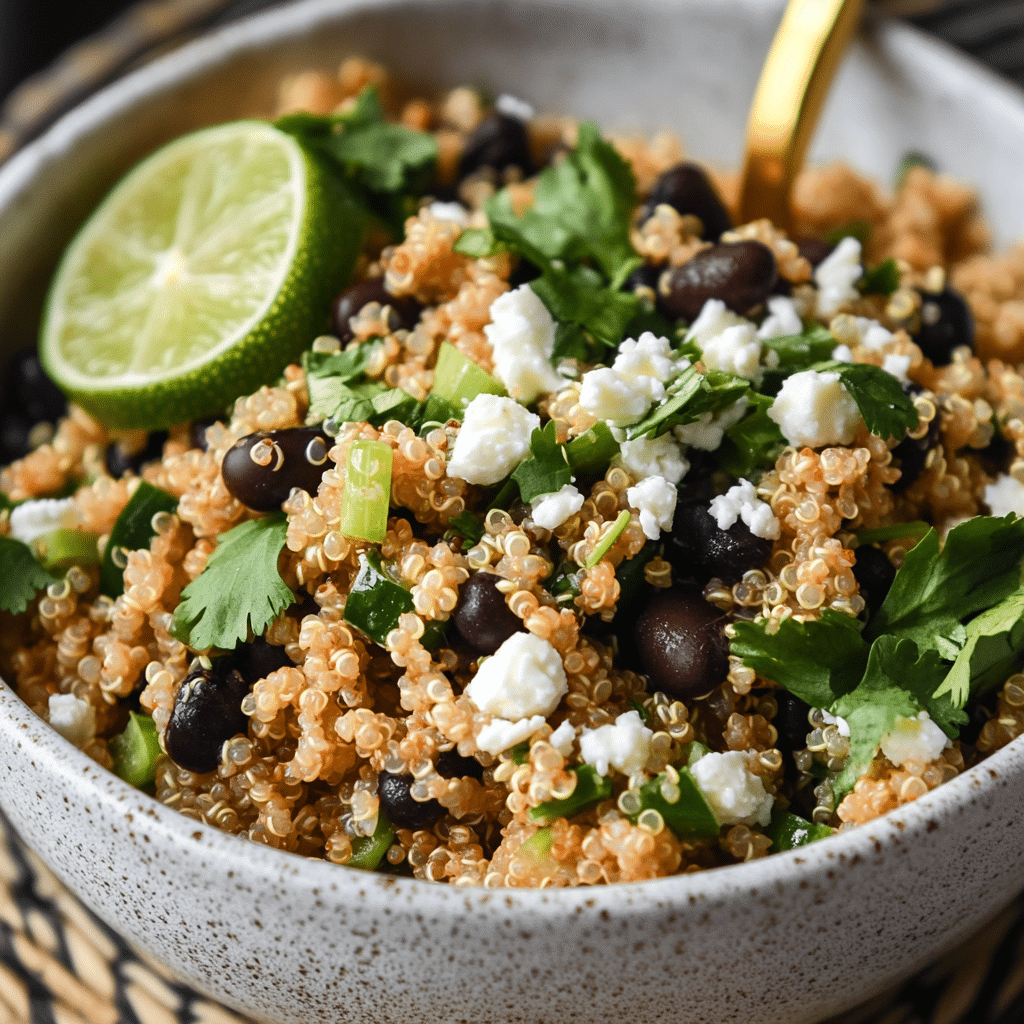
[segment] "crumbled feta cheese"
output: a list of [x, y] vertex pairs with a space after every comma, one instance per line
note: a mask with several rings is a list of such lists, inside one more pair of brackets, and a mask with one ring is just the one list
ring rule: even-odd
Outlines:
[[501, 718], [493, 718], [491, 722], [481, 727], [476, 735], [476, 741], [479, 748], [493, 755], [497, 755], [527, 739], [544, 724], [545, 718], [541, 715], [534, 715], [516, 722]]
[[800, 334], [803, 329], [803, 324], [792, 299], [787, 296], [771, 296], [768, 300], [768, 314], [758, 330], [758, 337], [763, 340]]
[[762, 344], [753, 325], [748, 322], [725, 328], [726, 329], [702, 344], [702, 360], [708, 369], [730, 372], [759, 383], [762, 376], [761, 362]]
[[680, 443], [704, 451], [716, 451], [721, 444], [726, 430], [743, 418], [747, 411], [749, 404], [747, 397], [743, 397], [716, 413], [704, 413], [693, 423], [677, 426], [673, 430], [673, 434]]
[[469, 402], [447, 467], [448, 475], [471, 483], [484, 485], [496, 483], [508, 476], [530, 453], [530, 436], [540, 425], [540, 418], [511, 398], [481, 393]]
[[831, 354], [831, 359], [837, 361], [851, 364], [854, 360], [852, 351], [848, 345], [844, 344], [840, 344], [834, 348]]
[[534, 117], [535, 112], [533, 107], [527, 102], [517, 97], [504, 93], [499, 95], [495, 102], [495, 108], [498, 113], [523, 121], [527, 121]]
[[539, 495], [531, 501], [531, 517], [536, 524], [546, 529], [553, 530], [560, 526], [571, 516], [582, 508], [584, 497], [573, 484], [565, 484], [558, 491]]
[[556, 324], [550, 313], [527, 283], [500, 296], [490, 306], [491, 323], [483, 328], [491, 345], [494, 362], [494, 374], [504, 385], [513, 399], [529, 404], [542, 393], [558, 390], [564, 382], [549, 362], [554, 348]]
[[679, 444], [668, 434], [663, 434], [656, 437], [642, 437], [632, 441], [623, 440], [620, 444], [620, 451], [616, 459], [616, 464], [623, 466], [640, 479], [651, 476], [661, 476], [673, 484], [678, 484], [689, 470], [689, 462], [683, 455]]
[[861, 262], [861, 243], [855, 238], [848, 236], [841, 241], [829, 256], [818, 265], [814, 272], [815, 282], [818, 288], [817, 307], [820, 316], [829, 317], [836, 313], [840, 307], [859, 298], [859, 294], [855, 286], [863, 273]]
[[715, 518], [720, 529], [727, 530], [740, 518], [755, 536], [770, 540], [778, 539], [781, 531], [780, 522], [773, 513], [770, 505], [758, 498], [753, 483], [745, 479], [741, 479], [738, 484], [731, 487], [725, 494], [717, 496], [711, 500], [709, 508], [710, 514]]
[[446, 202], [434, 201], [429, 206], [429, 213], [438, 219], [452, 221], [462, 227], [466, 227], [469, 221], [469, 212], [460, 202]]
[[896, 378], [903, 384], [909, 383], [908, 371], [910, 364], [910, 356], [891, 353], [885, 355], [883, 360], [882, 369]]
[[627, 490], [627, 499], [631, 507], [638, 511], [640, 524], [649, 540], [657, 540], [662, 530], [669, 530], [672, 524], [677, 498], [676, 486], [660, 476], [650, 476]]
[[747, 756], [743, 751], [730, 751], [723, 753], [706, 753], [688, 771], [707, 801], [720, 825], [746, 824], [766, 826], [770, 822], [773, 796], [767, 793], [760, 778], [749, 770]]
[[95, 739], [96, 729], [96, 720], [95, 709], [90, 703], [71, 694], [54, 694], [49, 696], [48, 705], [48, 716], [50, 725], [66, 739], [80, 749], [84, 748]]
[[9, 523], [11, 537], [28, 545], [38, 537], [57, 529], [74, 527], [78, 521], [75, 502], [71, 497], [63, 499], [42, 499], [25, 501], [11, 509]]
[[646, 764], [650, 753], [650, 743], [654, 733], [644, 725], [637, 711], [632, 710], [617, 717], [614, 723], [603, 725], [596, 729], [583, 729], [580, 740], [580, 750], [583, 761], [591, 765], [603, 776], [607, 775], [611, 766], [626, 775], [642, 770]]
[[845, 719], [840, 716], [835, 716], [822, 709], [821, 713], [823, 721], [827, 724], [833, 724], [837, 726], [840, 735], [847, 738], [851, 735], [849, 723]]
[[567, 680], [561, 657], [558, 652], [548, 641], [528, 632], [517, 632], [504, 642], [492, 656], [484, 660], [464, 692], [481, 711], [514, 722], [536, 715], [547, 716], [556, 708], [567, 690]]
[[730, 327], [747, 324], [749, 322], [728, 309], [723, 301], [718, 299], [709, 299], [704, 304], [698, 316], [691, 325], [684, 339], [695, 341], [700, 347]]
[[940, 756], [943, 750], [950, 746], [951, 742], [944, 732], [931, 720], [927, 711], [921, 711], [919, 715], [908, 718], [898, 717], [892, 730], [883, 736], [880, 743], [881, 752], [895, 765], [899, 767], [911, 760], [926, 764], [935, 760]]
[[554, 730], [548, 741], [563, 757], [567, 757], [571, 755], [576, 733], [575, 729], [569, 720], [566, 720]]
[[615, 426], [624, 426], [637, 422], [644, 416], [651, 404], [647, 389], [621, 377], [615, 370], [609, 367], [600, 367], [584, 374], [582, 378], [579, 401], [581, 407], [598, 419], [605, 420]]
[[884, 348], [893, 341], [896, 336], [876, 320], [865, 317], [855, 317], [854, 322], [861, 346], [874, 351], [878, 351]]
[[639, 339], [626, 339], [621, 343], [612, 368], [624, 379], [632, 382], [636, 388], [645, 388], [653, 401], [660, 400], [664, 395], [664, 386], [676, 372], [676, 360], [672, 353], [669, 339], [657, 336], [650, 331], [642, 333]]
[[1003, 517], [1012, 512], [1024, 517], [1024, 484], [1007, 474], [1001, 474], [993, 483], [986, 485], [984, 493], [984, 500], [994, 516]]
[[843, 385], [838, 372], [822, 372], [807, 370], [793, 374], [785, 380], [773, 404], [768, 410], [768, 416], [778, 424], [786, 440], [794, 446], [820, 447], [827, 445], [847, 445], [852, 441], [862, 420], [858, 406]]

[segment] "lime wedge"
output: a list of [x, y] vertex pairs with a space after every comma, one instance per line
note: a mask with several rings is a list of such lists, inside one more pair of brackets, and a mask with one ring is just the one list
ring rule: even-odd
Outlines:
[[171, 142], [138, 165], [112, 191], [71, 242], [50, 288], [40, 339], [40, 358], [53, 379], [86, 409], [111, 426], [156, 428], [222, 411], [236, 398], [272, 381], [325, 327], [330, 299], [347, 281], [361, 244], [362, 216], [340, 184], [291, 136], [262, 121], [238, 121], [202, 130]]

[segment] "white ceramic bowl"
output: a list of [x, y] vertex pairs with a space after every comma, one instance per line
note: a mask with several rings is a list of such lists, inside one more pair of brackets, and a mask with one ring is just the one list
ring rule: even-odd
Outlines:
[[[469, 1021], [484, 1024], [646, 1021], [805, 1024], [846, 1008], [896, 982], [963, 938], [1014, 895], [1024, 868], [1024, 743], [1016, 742], [970, 772], [899, 812], [854, 832], [755, 863], [637, 885], [547, 892], [474, 891], [351, 871], [248, 844], [178, 816], [101, 770], [38, 720], [0, 683], [0, 808], [62, 880], [116, 930], [202, 991], [244, 1012], [281, 1024]], [[738, 161], [746, 111], [781, 5], [751, 0], [602, 0], [584, 6], [552, 0], [309, 1], [224, 30], [128, 77], [72, 113], [0, 171], [0, 317], [4, 348], [32, 339], [45, 282], [65, 241], [109, 185], [141, 154], [182, 131], [268, 105], [274, 80], [287, 69], [334, 66], [344, 53], [367, 53], [425, 89], [469, 81], [512, 91], [542, 108], [596, 118], [606, 126], [678, 129], [697, 155], [729, 165]], [[980, 190], [1001, 242], [1024, 233], [1017, 182], [1024, 155], [1024, 103], [1015, 91], [907, 28], [882, 23], [862, 37], [839, 78], [813, 157], [840, 157], [886, 181], [907, 148], [921, 149]]]

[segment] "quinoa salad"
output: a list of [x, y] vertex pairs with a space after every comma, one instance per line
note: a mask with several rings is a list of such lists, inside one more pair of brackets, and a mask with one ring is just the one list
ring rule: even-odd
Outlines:
[[842, 165], [804, 170], [795, 186], [793, 227], [736, 222], [737, 176], [690, 162], [675, 136], [621, 137], [464, 86], [430, 99], [410, 95], [377, 64], [351, 57], [333, 74], [302, 72], [281, 82], [275, 123], [346, 180], [366, 212], [358, 256], [300, 355], [253, 393], [224, 395], [210, 415], [153, 430], [113, 428], [51, 384], [33, 351], [10, 364], [0, 428], [0, 676], [69, 742], [180, 814], [249, 840], [332, 863], [456, 884], [544, 888], [641, 880], [732, 864], [821, 840], [916, 800], [1024, 731], [1024, 246], [992, 256], [975, 195], [918, 154], [903, 161], [891, 194]]

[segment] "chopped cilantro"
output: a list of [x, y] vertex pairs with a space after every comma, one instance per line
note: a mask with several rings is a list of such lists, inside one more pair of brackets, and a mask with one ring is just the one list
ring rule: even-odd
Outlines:
[[828, 329], [818, 324], [813, 324], [799, 334], [763, 340], [764, 346], [776, 353], [778, 360], [777, 367], [765, 370], [759, 390], [766, 395], [776, 395], [784, 380], [793, 373], [806, 369], [820, 362], [829, 360], [837, 344], [835, 339]]
[[232, 651], [239, 642], [247, 642], [250, 630], [258, 637], [274, 617], [295, 601], [295, 595], [281, 577], [278, 568], [278, 559], [286, 541], [287, 521], [283, 512], [245, 522], [218, 536], [218, 543], [203, 572], [182, 591], [180, 602], [174, 612], [170, 633], [196, 651], [213, 647]]
[[482, 258], [496, 255], [507, 250], [507, 245], [497, 240], [490, 229], [471, 228], [463, 230], [453, 246], [453, 251], [472, 258]]
[[773, 464], [787, 444], [777, 423], [766, 414], [775, 401], [766, 395], [751, 392], [748, 397], [753, 408], [744, 418], [727, 430], [722, 444], [718, 450], [718, 460], [723, 469], [737, 478], [751, 479]]
[[919, 418], [918, 411], [895, 376], [872, 364], [828, 361], [816, 365], [814, 369], [820, 372], [838, 372], [844, 387], [855, 401], [870, 432], [884, 438], [902, 439], [907, 431], [917, 426]]
[[573, 476], [564, 445], [560, 445], [556, 440], [556, 423], [550, 420], [545, 426], [534, 430], [530, 440], [531, 456], [519, 465], [512, 474], [512, 478], [518, 485], [523, 502], [530, 502], [540, 495], [556, 492], [572, 481]]
[[565, 446], [566, 456], [574, 474], [582, 476], [602, 476], [616, 453], [619, 451], [619, 445], [605, 421], [598, 421], [593, 427], [569, 441]]
[[464, 511], [450, 519], [449, 527], [467, 540], [471, 546], [479, 542], [484, 532], [484, 528], [478, 517], [468, 511]]
[[724, 371], [711, 370], [702, 374], [691, 366], [683, 370], [667, 387], [665, 399], [639, 422], [627, 428], [626, 436], [629, 441], [645, 436], [656, 436], [666, 432], [674, 426], [694, 422], [704, 413], [718, 411], [734, 403], [748, 391], [750, 383], [746, 379]]
[[33, 556], [29, 546], [11, 537], [0, 537], [0, 610], [17, 614], [23, 611], [38, 592], [58, 580], [40, 566]]
[[585, 563], [584, 568], [590, 569], [595, 567], [613, 545], [630, 521], [632, 517], [629, 510], [623, 510], [616, 519], [601, 541], [597, 544]]
[[878, 294], [889, 295], [899, 287], [900, 281], [900, 273], [898, 265], [894, 259], [890, 257], [871, 269], [865, 271], [856, 286], [862, 295]]

